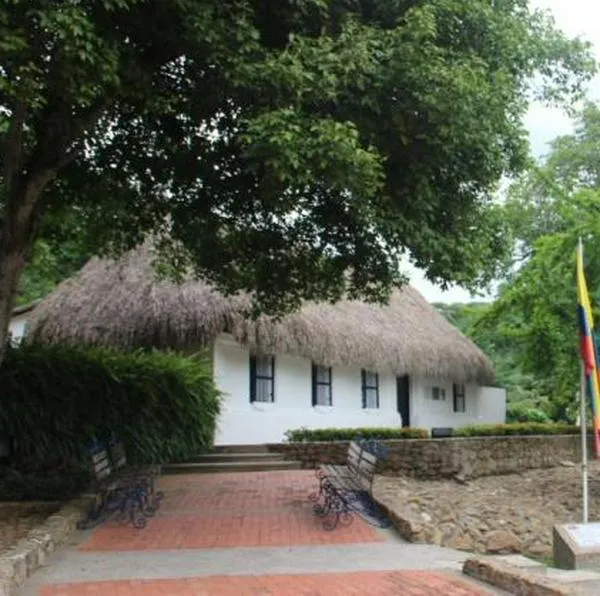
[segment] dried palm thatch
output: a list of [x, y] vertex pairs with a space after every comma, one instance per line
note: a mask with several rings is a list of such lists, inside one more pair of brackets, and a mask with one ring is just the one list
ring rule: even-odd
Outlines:
[[188, 350], [211, 344], [220, 333], [227, 332], [255, 353], [298, 355], [323, 365], [352, 365], [374, 370], [452, 380], [456, 382], [490, 382], [494, 377], [493, 365], [478, 347], [444, 319], [415, 289], [408, 287], [394, 293], [387, 307], [350, 300], [335, 304], [307, 303], [297, 312], [278, 321], [266, 316], [253, 320], [246, 316], [249, 300], [246, 296], [224, 296], [204, 281], [190, 280], [179, 285], [157, 278], [152, 265], [153, 257], [148, 247], [140, 247], [116, 261], [93, 258], [77, 276], [63, 283], [35, 309], [31, 321], [30, 336], [35, 342], [109, 344], [127, 348], [152, 346]]

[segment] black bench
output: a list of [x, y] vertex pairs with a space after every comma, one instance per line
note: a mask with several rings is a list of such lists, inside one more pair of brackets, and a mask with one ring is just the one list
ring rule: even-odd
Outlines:
[[164, 494], [160, 491], [156, 491], [156, 477], [160, 475], [161, 471], [161, 465], [139, 465], [133, 466], [128, 463], [125, 449], [123, 444], [117, 436], [113, 434], [105, 443], [108, 448], [109, 457], [112, 464], [113, 474], [123, 483], [130, 486], [133, 485], [141, 487], [144, 497], [145, 510], [153, 514], [159, 507]]
[[132, 526], [136, 528], [144, 528], [147, 524], [147, 518], [153, 516], [160, 500], [154, 492], [154, 477], [146, 473], [141, 473], [130, 471], [125, 472], [126, 459], [124, 455], [116, 460], [112, 458], [117, 456], [116, 444], [111, 445], [109, 440], [95, 441], [90, 447], [89, 451], [91, 466], [94, 477], [93, 488], [98, 497], [87, 516], [76, 525], [80, 529], [89, 529], [98, 525], [115, 515], [122, 519], [128, 518]]
[[349, 524], [352, 520], [352, 514], [356, 513], [371, 524], [385, 527], [389, 525], [389, 519], [385, 514], [375, 503], [372, 498], [372, 486], [379, 459], [387, 458], [387, 449], [376, 441], [355, 440], [351, 442], [349, 446], [345, 465], [335, 465], [323, 464], [317, 467], [316, 473], [319, 483], [319, 489], [309, 497], [315, 503], [314, 510], [317, 515], [324, 518], [323, 527], [327, 530], [334, 530], [338, 523]]

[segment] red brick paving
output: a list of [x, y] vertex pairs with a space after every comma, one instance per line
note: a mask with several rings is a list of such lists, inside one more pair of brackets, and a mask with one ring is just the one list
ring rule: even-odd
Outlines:
[[41, 596], [103, 596], [108, 594], [118, 596], [287, 596], [365, 596], [440, 596], [483, 596], [491, 593], [481, 588], [474, 587], [456, 577], [439, 572], [411, 571], [390, 572], [361, 572], [303, 575], [237, 576], [217, 576], [168, 580], [142, 580], [64, 584], [49, 586], [42, 589]]
[[184, 516], [155, 518], [149, 522], [147, 528], [138, 530], [120, 525], [108, 525], [96, 531], [90, 539], [79, 548], [84, 551], [137, 551], [234, 547], [311, 545], [339, 544], [384, 541], [371, 527], [356, 519], [348, 526], [338, 526], [334, 532], [326, 532], [310, 512], [303, 511], [278, 514], [266, 514], [262, 516], [234, 515], [227, 518], [219, 518]]
[[136, 530], [122, 523], [107, 524], [96, 530], [79, 549], [85, 551], [136, 551], [230, 547], [313, 545], [378, 542], [385, 539], [358, 517], [348, 526], [339, 526], [332, 532], [323, 530], [320, 519], [312, 513], [312, 506], [306, 497], [318, 484], [312, 472], [266, 472], [163, 477], [160, 486], [166, 496], [156, 517], [149, 520], [148, 526], [142, 530]]
[[[122, 524], [111, 523], [99, 528], [80, 547], [80, 551], [156, 551], [164, 549], [201, 549], [218, 547], [315, 545], [361, 543], [370, 543], [386, 540], [385, 536], [357, 517], [350, 526], [340, 526], [333, 532], [324, 531], [306, 496], [318, 485], [312, 472], [289, 471], [201, 475], [169, 476], [161, 478], [160, 485], [166, 496], [159, 511], [144, 530], [136, 530]], [[450, 573], [421, 571], [370, 571], [366, 572], [329, 573], [297, 575], [236, 575], [146, 580], [99, 581], [49, 585], [42, 587], [39, 596], [247, 596], [388, 596], [484, 596], [492, 593]]]

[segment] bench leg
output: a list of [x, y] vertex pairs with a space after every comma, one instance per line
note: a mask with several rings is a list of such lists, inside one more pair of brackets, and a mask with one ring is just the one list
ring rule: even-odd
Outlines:
[[336, 491], [332, 487], [331, 505], [330, 509], [323, 522], [323, 528], [328, 531], [333, 531], [339, 524], [346, 525], [350, 525], [353, 520], [352, 512], [344, 498]]
[[320, 517], [326, 517], [334, 507], [334, 503], [336, 499], [336, 492], [326, 478], [321, 481], [320, 488], [319, 499], [314, 503], [313, 510], [316, 515]]
[[[139, 498], [128, 498], [126, 507], [127, 505], [129, 519], [132, 526], [137, 529], [142, 529], [146, 527], [147, 523], [147, 519], [143, 510], [140, 504], [141, 502]], [[140, 513], [139, 516], [137, 513], [138, 505]]]
[[324, 483], [326, 482], [327, 476], [325, 472], [317, 468], [315, 471], [316, 476], [319, 481], [319, 485], [317, 491], [313, 492], [308, 496], [309, 500], [315, 503], [319, 503], [319, 501], [323, 498], [324, 494]]

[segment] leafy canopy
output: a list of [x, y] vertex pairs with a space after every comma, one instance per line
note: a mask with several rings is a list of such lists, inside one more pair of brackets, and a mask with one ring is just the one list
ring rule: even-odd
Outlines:
[[536, 72], [542, 77], [541, 95], [551, 101], [571, 100], [595, 68], [586, 44], [561, 35], [547, 16], [529, 10], [527, 0], [394, 0], [291, 0], [267, 3], [257, 0], [0, 0], [0, 142], [4, 162], [0, 230], [8, 238], [25, 188], [38, 193], [32, 217], [75, 212], [96, 249], [133, 247], [149, 232], [169, 231], [162, 249], [176, 274], [189, 265], [227, 290], [251, 289], [265, 308], [288, 308], [303, 298], [336, 299], [344, 293], [381, 299], [390, 287], [403, 281], [398, 264], [405, 253], [436, 283], [456, 282], [472, 287], [494, 278], [507, 247], [502, 215], [489, 198], [501, 175], [517, 172], [525, 165], [527, 149], [522, 123], [529, 81]]
[[500, 331], [521, 353], [520, 362], [524, 371], [536, 377], [539, 391], [549, 399], [549, 411], [553, 417], [570, 417], [576, 410], [576, 393], [579, 387], [579, 339], [576, 307], [577, 295], [575, 264], [575, 251], [579, 237], [583, 239], [586, 275], [593, 304], [598, 307], [600, 296], [600, 176], [597, 157], [600, 152], [600, 108], [590, 103], [579, 112], [575, 132], [556, 139], [546, 160], [535, 167], [514, 186], [506, 206], [507, 220], [520, 249], [518, 266], [503, 287], [497, 300], [478, 324], [481, 332]]

